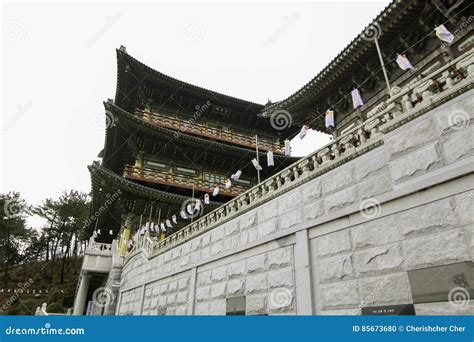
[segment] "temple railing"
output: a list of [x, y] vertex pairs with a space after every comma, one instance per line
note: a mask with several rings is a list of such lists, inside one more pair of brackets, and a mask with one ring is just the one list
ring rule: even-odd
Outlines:
[[156, 241], [151, 245], [143, 246], [144, 251], [151, 257], [173, 248], [266, 202], [359, 156], [383, 144], [383, 135], [418, 117], [451, 99], [473, 88], [474, 82], [474, 48], [417, 82], [392, 89], [392, 96], [380, 104], [378, 112], [373, 111], [365, 122], [352, 128], [330, 143], [291, 165], [218, 208], [193, 222], [179, 231], [160, 241]]
[[86, 249], [85, 253], [91, 252], [98, 253], [96, 252], [107, 254], [111, 254], [112, 252], [112, 246], [111, 244], [95, 242], [93, 238], [91, 238], [89, 244]]
[[[197, 135], [247, 147], [255, 149], [256, 147], [255, 137], [249, 136], [243, 134], [217, 129], [193, 122], [193, 123], [180, 119], [148, 111], [136, 109], [135, 115], [147, 122], [159, 126]], [[279, 154], [284, 154], [283, 149], [280, 144], [270, 141], [262, 137], [258, 137], [258, 146], [260, 150], [268, 151], [272, 151]]]
[[[150, 182], [159, 184], [170, 185], [183, 188], [194, 189], [198, 191], [212, 192], [216, 184], [196, 177], [184, 175], [173, 174], [168, 172], [146, 167], [140, 168], [130, 165], [125, 165], [123, 176], [126, 178]], [[249, 187], [246, 187], [232, 183], [232, 187], [228, 189], [221, 188], [219, 194], [235, 197], [249, 189]]]

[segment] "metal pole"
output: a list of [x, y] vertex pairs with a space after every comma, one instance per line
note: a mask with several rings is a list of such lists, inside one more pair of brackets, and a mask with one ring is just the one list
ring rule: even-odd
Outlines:
[[383, 73], [388, 91], [389, 96], [391, 97], [391, 90], [389, 81], [382, 56], [380, 47], [378, 43], [378, 39], [376, 37], [374, 40], [380, 61]]
[[[258, 137], [259, 136], [255, 135], [256, 145], [256, 159], [259, 166], [259, 156], [258, 141]], [[260, 170], [258, 169], [257, 168], [258, 183], [260, 183]]]

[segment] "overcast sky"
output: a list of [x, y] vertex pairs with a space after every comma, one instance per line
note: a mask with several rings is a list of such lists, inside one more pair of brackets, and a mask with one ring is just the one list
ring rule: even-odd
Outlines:
[[[59, 3], [4, 3], [2, 10], [2, 61], [1, 192], [18, 191], [29, 203], [36, 204], [48, 197], [57, 197], [64, 189], [75, 189], [90, 192], [90, 178], [87, 167], [96, 157], [104, 143], [104, 114], [102, 101], [115, 96], [116, 76], [115, 49], [123, 44], [132, 56], [163, 73], [187, 82], [236, 97], [264, 104], [268, 98], [274, 102], [286, 98], [305, 84], [323, 68], [387, 5], [389, 1], [336, 1], [301, 3], [244, 3], [178, 3], [74, 3], [63, 2]], [[312, 132], [302, 141], [298, 141], [294, 146], [295, 153], [302, 156], [327, 142], [327, 138]]]

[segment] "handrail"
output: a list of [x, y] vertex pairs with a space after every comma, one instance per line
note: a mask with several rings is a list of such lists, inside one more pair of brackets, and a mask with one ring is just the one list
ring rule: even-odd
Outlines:
[[[417, 117], [463, 92], [473, 88], [474, 80], [474, 48], [462, 55], [417, 82], [412, 82], [402, 88], [396, 87], [392, 88], [392, 97], [380, 102], [384, 102], [379, 112], [369, 117], [366, 121], [350, 130], [343, 135], [307, 156], [302, 158], [271, 177], [253, 187], [216, 209], [203, 216], [179, 231], [160, 241], [155, 242], [151, 248], [146, 251], [148, 255], [153, 256], [170, 249], [195, 237], [237, 216], [242, 214], [299, 185], [325, 173], [358, 156], [382, 144], [382, 135]], [[435, 97], [440, 94], [444, 96]]]
[[[194, 187], [194, 189], [200, 191], [211, 192], [216, 185], [210, 182], [209, 181], [186, 175], [179, 175], [151, 168], [143, 167], [141, 168], [126, 164], [124, 170], [123, 177], [130, 179], [143, 180], [160, 184], [177, 186], [179, 187], [191, 189]], [[221, 189], [219, 193], [225, 195], [234, 197], [246, 191], [249, 187], [233, 184], [231, 188], [227, 189]]]
[[[175, 129], [179, 131], [190, 133], [240, 145], [246, 147], [255, 148], [256, 146], [254, 138], [238, 133], [232, 132], [228, 132], [196, 123], [190, 124], [184, 120], [161, 114], [144, 110], [136, 109], [134, 114], [143, 120], [155, 125], [163, 127]], [[258, 144], [260, 149], [266, 151], [270, 150], [280, 154], [284, 154], [283, 148], [280, 144], [269, 141], [264, 138], [259, 138]]]

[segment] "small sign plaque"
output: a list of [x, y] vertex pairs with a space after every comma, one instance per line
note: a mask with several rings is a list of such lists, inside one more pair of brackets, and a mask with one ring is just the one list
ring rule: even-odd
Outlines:
[[400, 305], [389, 305], [385, 306], [365, 307], [362, 308], [362, 315], [415, 315], [415, 309], [413, 304], [402, 304]]

